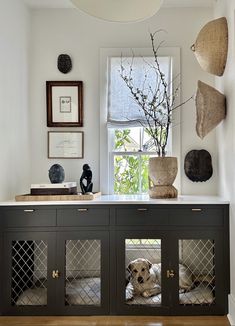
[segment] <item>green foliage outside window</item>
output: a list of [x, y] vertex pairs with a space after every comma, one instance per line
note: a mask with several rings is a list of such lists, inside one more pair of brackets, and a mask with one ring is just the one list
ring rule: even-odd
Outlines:
[[[148, 189], [148, 165], [149, 155], [114, 155], [114, 194], [132, 194], [147, 193]], [[127, 151], [127, 145], [132, 142], [129, 128], [124, 130], [115, 130], [115, 151]]]

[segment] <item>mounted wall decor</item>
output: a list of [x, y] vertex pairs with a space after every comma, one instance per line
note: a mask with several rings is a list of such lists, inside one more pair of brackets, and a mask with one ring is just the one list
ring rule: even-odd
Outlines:
[[184, 164], [184, 168], [186, 176], [192, 181], [195, 182], [204, 182], [210, 179], [213, 173], [212, 161], [211, 156], [209, 152], [203, 149], [201, 150], [190, 150], [185, 157]]
[[204, 83], [199, 80], [198, 83], [198, 87], [196, 97], [196, 112], [197, 116], [196, 129], [198, 136], [202, 139], [213, 129], [225, 118], [226, 114], [226, 97], [221, 93], [214, 88]]
[[47, 127], [83, 127], [83, 85], [82, 81], [46, 81], [47, 105]]
[[57, 66], [59, 71], [65, 74], [71, 71], [72, 67], [72, 62], [71, 57], [67, 54], [60, 54], [58, 57], [57, 62]]
[[73, 159], [79, 159], [83, 158], [84, 146], [83, 132], [74, 131], [68, 132], [70, 131], [49, 131], [48, 134], [48, 158]]
[[194, 53], [202, 69], [210, 73], [218, 76], [222, 76], [226, 65], [228, 49], [228, 27], [226, 17], [222, 17], [211, 21], [204, 26], [199, 33], [195, 43], [190, 47]]

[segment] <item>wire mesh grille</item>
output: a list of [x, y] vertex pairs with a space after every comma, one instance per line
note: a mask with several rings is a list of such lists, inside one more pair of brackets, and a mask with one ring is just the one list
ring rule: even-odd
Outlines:
[[130, 305], [160, 305], [161, 303], [161, 255], [161, 239], [126, 239], [125, 242], [126, 268], [127, 266], [126, 275], [126, 303]]
[[101, 273], [101, 240], [91, 239], [93, 240], [66, 240], [66, 291], [65, 304], [70, 306], [77, 305], [100, 305], [101, 301], [101, 283], [100, 279]]
[[47, 277], [47, 244], [42, 240], [21, 240], [17, 241], [12, 241], [12, 267], [11, 290], [11, 301], [12, 305], [30, 305], [43, 306], [47, 304], [47, 298], [46, 293], [47, 289], [46, 285]]
[[[179, 240], [180, 259], [183, 265], [183, 270], [181, 265], [179, 270], [180, 280], [179, 302], [183, 305], [211, 305], [215, 303], [215, 244], [213, 240], [189, 239], [191, 240]], [[182, 289], [182, 283], [189, 285], [188, 289]]]

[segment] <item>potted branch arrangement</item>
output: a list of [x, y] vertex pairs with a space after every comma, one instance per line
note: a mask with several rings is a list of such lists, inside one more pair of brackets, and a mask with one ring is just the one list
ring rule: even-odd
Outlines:
[[166, 154], [167, 145], [169, 140], [170, 129], [173, 121], [173, 112], [193, 98], [192, 96], [180, 104], [176, 101], [179, 91], [179, 85], [175, 86], [176, 77], [168, 80], [163, 72], [160, 64], [158, 52], [163, 42], [160, 42], [157, 46], [155, 39], [156, 35], [159, 31], [154, 33], [150, 33], [151, 47], [153, 53], [154, 63], [147, 62], [149, 69], [153, 70], [155, 78], [154, 85], [148, 81], [146, 73], [145, 78], [142, 83], [142, 87], [139, 87], [133, 77], [133, 67], [134, 53], [132, 60], [127, 69], [122, 60], [121, 63], [120, 75], [128, 88], [133, 99], [141, 112], [143, 119], [138, 121], [145, 129], [153, 141], [157, 156], [149, 158], [149, 194], [151, 198], [174, 198], [178, 196], [178, 191], [173, 185], [178, 170], [176, 157], [167, 157]]

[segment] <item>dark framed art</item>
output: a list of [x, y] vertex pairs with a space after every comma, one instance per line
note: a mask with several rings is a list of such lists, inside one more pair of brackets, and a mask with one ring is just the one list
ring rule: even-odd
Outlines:
[[48, 158], [74, 159], [79, 159], [83, 158], [84, 154], [84, 136], [83, 138], [84, 133], [81, 131], [49, 131], [48, 134]]
[[47, 127], [83, 127], [83, 85], [82, 81], [47, 81], [46, 84], [47, 106]]

